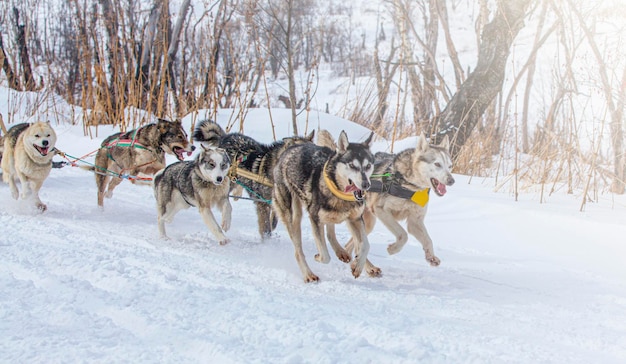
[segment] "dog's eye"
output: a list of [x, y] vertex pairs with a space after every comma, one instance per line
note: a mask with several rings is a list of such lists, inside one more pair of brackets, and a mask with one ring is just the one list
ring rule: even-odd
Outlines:
[[35, 134], [36, 139], [37, 138], [40, 138], [40, 135], [39, 134]]
[[220, 168], [221, 166], [222, 171], [223, 170], [227, 169], [228, 165], [227, 167], [227, 163], [221, 163]]
[[438, 162], [436, 162], [435, 165], [436, 167], [440, 168], [443, 166]]
[[213, 162], [209, 162], [208, 165], [209, 168], [211, 169], [215, 168], [216, 164]]

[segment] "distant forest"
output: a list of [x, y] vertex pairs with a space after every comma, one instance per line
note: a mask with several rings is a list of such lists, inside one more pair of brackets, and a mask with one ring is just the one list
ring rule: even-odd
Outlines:
[[[19, 91], [46, 91], [60, 96], [70, 103], [91, 111], [83, 122], [87, 125], [105, 123], [124, 124], [124, 110], [132, 106], [162, 117], [181, 117], [199, 109], [274, 107], [291, 108], [296, 133], [295, 116], [312, 106], [320, 67], [330, 68], [336, 77], [372, 79], [344, 108], [343, 117], [364, 125], [390, 140], [425, 132], [435, 144], [447, 135], [452, 138], [456, 172], [525, 182], [525, 186], [540, 186], [542, 197], [562, 188], [583, 190], [584, 200], [593, 200], [597, 192], [625, 193], [624, 103], [626, 88], [625, 6], [617, 1], [590, 2], [581, 0], [386, 0], [374, 1], [306, 0], [6, 0], [0, 3], [0, 57], [3, 85]], [[273, 100], [267, 92], [268, 81], [286, 79], [285, 91]]]

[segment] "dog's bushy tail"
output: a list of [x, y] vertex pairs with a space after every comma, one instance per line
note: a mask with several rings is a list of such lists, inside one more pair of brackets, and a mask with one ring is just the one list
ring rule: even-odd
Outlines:
[[206, 143], [208, 146], [217, 147], [219, 146], [219, 142], [222, 136], [226, 134], [222, 127], [215, 122], [211, 120], [203, 120], [198, 123], [195, 128], [193, 135], [193, 139], [194, 141]]
[[330, 148], [330, 149], [335, 150], [337, 149], [337, 145], [332, 135], [329, 131], [325, 129], [322, 129], [317, 132], [317, 140], [316, 144], [319, 146]]

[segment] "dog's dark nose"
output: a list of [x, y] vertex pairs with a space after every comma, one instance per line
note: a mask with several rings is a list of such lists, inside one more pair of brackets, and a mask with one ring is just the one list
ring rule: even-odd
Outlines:
[[360, 189], [365, 190], [369, 190], [369, 189], [371, 185], [370, 181], [366, 179], [367, 180], [364, 180], [362, 184], [362, 188]]
[[191, 147], [191, 151], [194, 151], [196, 148], [193, 144]]
[[452, 186], [455, 182], [454, 178], [451, 176], [450, 175], [447, 179], [446, 183], [448, 186]]
[[216, 179], [217, 182], [220, 183], [222, 182], [223, 178], [224, 177], [218, 176]]
[[43, 140], [42, 143], [42, 145], [45, 146], [43, 147], [48, 146], [49, 142], [47, 140]]

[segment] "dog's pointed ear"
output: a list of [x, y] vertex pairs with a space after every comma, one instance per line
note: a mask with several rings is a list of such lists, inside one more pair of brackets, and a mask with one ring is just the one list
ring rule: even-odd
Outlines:
[[424, 133], [420, 133], [420, 135], [417, 140], [416, 151], [417, 152], [425, 152], [429, 146]]
[[313, 141], [315, 134], [315, 130], [313, 130], [304, 138], [311, 142]]
[[167, 132], [169, 125], [169, 121], [162, 119], [158, 119], [157, 126], [158, 129], [161, 134], [163, 134]]
[[438, 146], [446, 150], [449, 150], [450, 144], [448, 135], [445, 135], [444, 138]]
[[348, 138], [346, 132], [343, 130], [342, 130], [339, 136], [338, 143], [337, 147], [340, 152], [344, 152], [346, 151], [349, 144]]
[[369, 148], [371, 144], [374, 134], [374, 132], [371, 132], [369, 136], [362, 144], [367, 147]]

